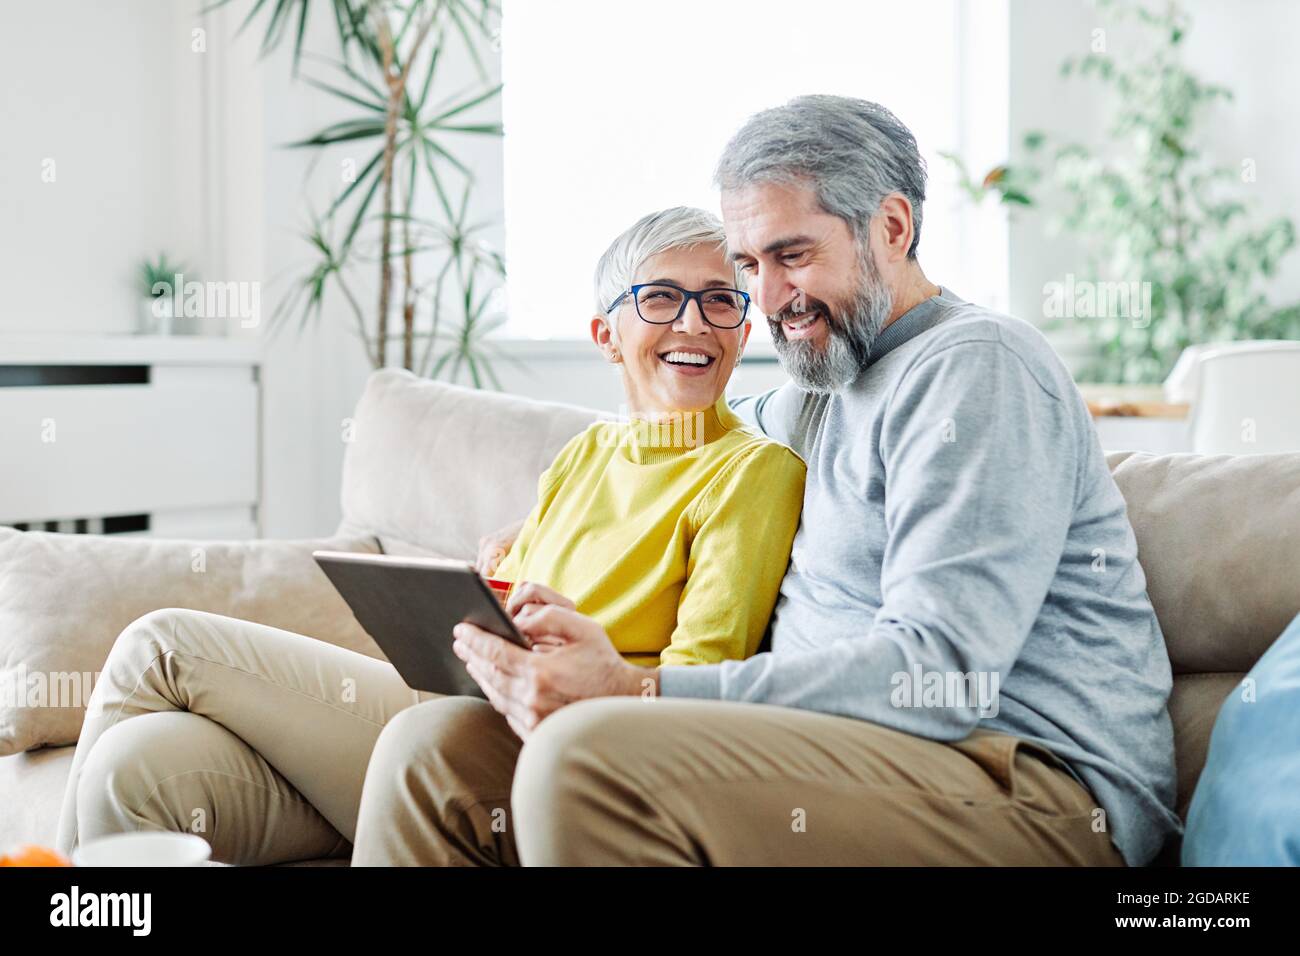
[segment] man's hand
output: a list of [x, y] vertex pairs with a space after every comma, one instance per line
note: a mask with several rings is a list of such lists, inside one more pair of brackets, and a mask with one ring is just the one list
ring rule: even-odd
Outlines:
[[[622, 659], [597, 621], [557, 602], [540, 602], [524, 597], [513, 622], [523, 635], [535, 642], [533, 650], [527, 650], [464, 621], [454, 628], [453, 651], [466, 663], [469, 673], [483, 690], [492, 706], [503, 715], [520, 738], [525, 740], [545, 717], [569, 703], [594, 697], [639, 695], [650, 699], [658, 694], [658, 670], [633, 666]], [[543, 590], [531, 592], [536, 597], [543, 596]]]
[[476, 571], [484, 577], [491, 577], [510, 550], [518, 536], [526, 519], [521, 520], [480, 538], [475, 566]]

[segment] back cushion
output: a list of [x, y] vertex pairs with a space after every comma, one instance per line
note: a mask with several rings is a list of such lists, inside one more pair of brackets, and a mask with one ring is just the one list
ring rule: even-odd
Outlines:
[[1139, 559], [1147, 578], [1149, 595], [1161, 624], [1175, 673], [1246, 672], [1300, 611], [1300, 453], [1235, 456], [1164, 455], [1118, 452], [1107, 456], [1114, 477], [1127, 502], [1128, 514], [1137, 537]]
[[310, 551], [320, 549], [374, 553], [378, 548], [371, 537], [300, 540], [208, 541], [19, 531], [0, 527], [0, 756], [37, 747], [75, 743], [79, 736], [89, 692], [115, 640], [128, 624], [150, 611], [168, 606], [208, 611], [298, 632], [377, 658], [384, 657], [313, 560]]
[[374, 534], [387, 553], [426, 553], [472, 560], [480, 536], [524, 517], [535, 503], [538, 478], [568, 440], [598, 418], [597, 411], [449, 385], [422, 379], [402, 369], [383, 369], [372, 374], [357, 407], [343, 468], [341, 534]]
[[1240, 673], [1206, 673], [1202, 674], [1182, 674], [1174, 678], [1168, 707], [1174, 734], [1177, 783], [1176, 812], [1184, 822], [1198, 781], [1205, 766], [1212, 729], [1223, 703], [1230, 694], [1237, 692], [1245, 675]]

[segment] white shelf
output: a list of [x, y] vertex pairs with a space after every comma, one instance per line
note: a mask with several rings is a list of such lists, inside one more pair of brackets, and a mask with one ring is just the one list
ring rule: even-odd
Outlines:
[[262, 341], [259, 337], [171, 336], [115, 334], [52, 333], [0, 333], [0, 364], [21, 365], [177, 364], [191, 366], [214, 365], [251, 365], [261, 363]]

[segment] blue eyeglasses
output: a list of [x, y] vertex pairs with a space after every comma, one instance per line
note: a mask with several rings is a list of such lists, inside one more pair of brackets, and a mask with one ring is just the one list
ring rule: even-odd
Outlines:
[[734, 329], [745, 321], [750, 303], [750, 295], [742, 290], [727, 288], [714, 288], [692, 291], [668, 283], [646, 283], [633, 285], [618, 296], [606, 310], [606, 314], [612, 313], [629, 295], [633, 298], [638, 316], [647, 323], [658, 325], [671, 324], [681, 317], [690, 301], [694, 299], [707, 324], [722, 329]]

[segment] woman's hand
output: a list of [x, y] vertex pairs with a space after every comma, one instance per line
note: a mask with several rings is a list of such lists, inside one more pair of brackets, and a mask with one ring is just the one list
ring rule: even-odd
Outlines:
[[544, 585], [525, 581], [518, 584], [512, 590], [506, 606], [506, 612], [514, 618], [526, 605], [554, 605], [574, 610], [575, 606], [573, 601], [556, 591]]
[[[512, 589], [506, 607], [507, 614], [513, 619], [518, 627], [520, 613], [529, 609], [535, 609], [545, 606], [554, 606], [573, 611], [576, 607], [573, 601], [551, 588], [534, 582], [522, 582]], [[532, 649], [540, 651], [546, 651], [562, 644], [562, 640], [552, 635], [541, 634], [533, 635], [524, 635], [530, 640]]]
[[509, 552], [519, 534], [526, 519], [521, 520], [480, 538], [475, 566], [476, 571], [484, 577], [491, 577]]

